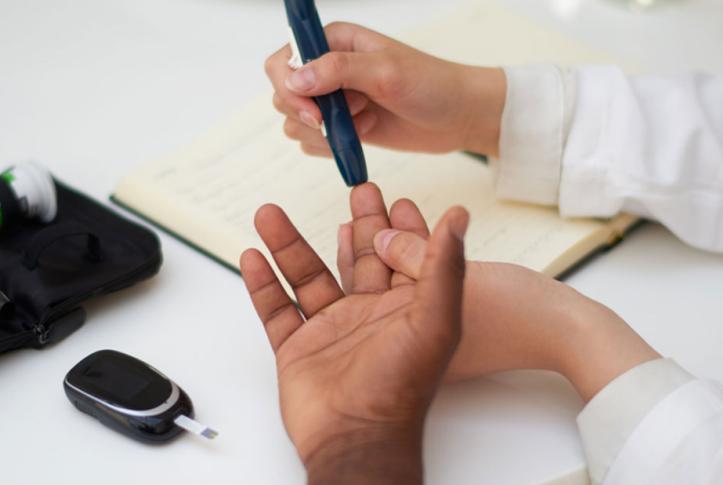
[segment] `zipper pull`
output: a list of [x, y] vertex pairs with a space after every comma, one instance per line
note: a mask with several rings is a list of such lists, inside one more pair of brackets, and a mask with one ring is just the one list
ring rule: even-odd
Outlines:
[[9, 317], [14, 310], [14, 306], [12, 302], [8, 296], [0, 290], [0, 319], [4, 316]]
[[32, 329], [36, 337], [36, 347], [40, 348], [48, 344], [52, 344], [62, 340], [82, 326], [86, 318], [86, 313], [82, 306], [68, 312], [57, 318], [41, 323], [36, 324]]
[[37, 343], [37, 346], [41, 347], [47, 344], [48, 340], [48, 331], [43, 324], [37, 324], [33, 326], [33, 332], [35, 335]]

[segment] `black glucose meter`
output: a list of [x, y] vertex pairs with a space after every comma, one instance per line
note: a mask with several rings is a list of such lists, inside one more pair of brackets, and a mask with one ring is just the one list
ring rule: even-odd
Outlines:
[[134, 357], [112, 350], [101, 350], [86, 357], [69, 371], [64, 380], [64, 389], [68, 398], [79, 410], [92, 416], [108, 427], [137, 440], [147, 443], [159, 443], [171, 440], [185, 430], [209, 439], [215, 438], [217, 432], [193, 420], [193, 405], [188, 395], [175, 383], [156, 369]]

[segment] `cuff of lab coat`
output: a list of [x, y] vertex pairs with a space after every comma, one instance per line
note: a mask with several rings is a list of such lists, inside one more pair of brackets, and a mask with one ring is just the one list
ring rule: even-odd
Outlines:
[[657, 359], [639, 365], [614, 379], [591, 400], [578, 416], [577, 420], [587, 460], [592, 485], [597, 485], [602, 483], [613, 462], [634, 430], [647, 414], [665, 397], [684, 384], [693, 380], [693, 376], [669, 359]]
[[496, 193], [498, 198], [548, 205], [558, 205], [562, 156], [575, 98], [575, 76], [553, 65], [530, 65], [504, 68], [507, 79], [507, 92], [505, 106], [502, 117], [499, 145], [499, 159], [492, 162], [496, 177]]
[[611, 176], [610, 161], [616, 147], [619, 143], [603, 143], [610, 130], [610, 112], [616, 104], [621, 104], [620, 95], [616, 96], [615, 86], [628, 83], [622, 70], [613, 66], [580, 66], [575, 71], [574, 76], [576, 80], [576, 102], [572, 117], [574, 121], [569, 132], [562, 160], [562, 165], [558, 205], [562, 217], [612, 217], [621, 210], [623, 200], [609, 180]]

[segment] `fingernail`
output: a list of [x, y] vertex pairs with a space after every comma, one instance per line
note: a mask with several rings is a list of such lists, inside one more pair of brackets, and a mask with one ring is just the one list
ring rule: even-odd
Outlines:
[[300, 120], [306, 125], [316, 130], [320, 129], [320, 123], [316, 119], [310, 112], [306, 111], [301, 111], [299, 114]]
[[315, 86], [316, 80], [314, 70], [309, 67], [304, 67], [292, 72], [287, 78], [285, 82], [287, 88], [293, 91], [300, 92], [304, 92], [309, 90]]
[[379, 232], [374, 238], [375, 244], [379, 253], [384, 253], [387, 249], [391, 243], [394, 237], [398, 235], [400, 231], [392, 229], [386, 229]]

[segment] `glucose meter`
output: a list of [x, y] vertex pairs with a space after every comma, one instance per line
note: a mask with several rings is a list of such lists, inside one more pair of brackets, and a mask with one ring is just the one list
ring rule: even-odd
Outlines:
[[193, 420], [194, 410], [190, 398], [178, 385], [156, 369], [134, 357], [112, 350], [101, 350], [90, 355], [73, 367], [65, 377], [64, 387], [67, 397], [79, 410], [96, 418], [106, 426], [132, 438], [148, 443], [158, 443], [171, 440], [185, 430], [209, 439], [216, 438], [217, 432]]

